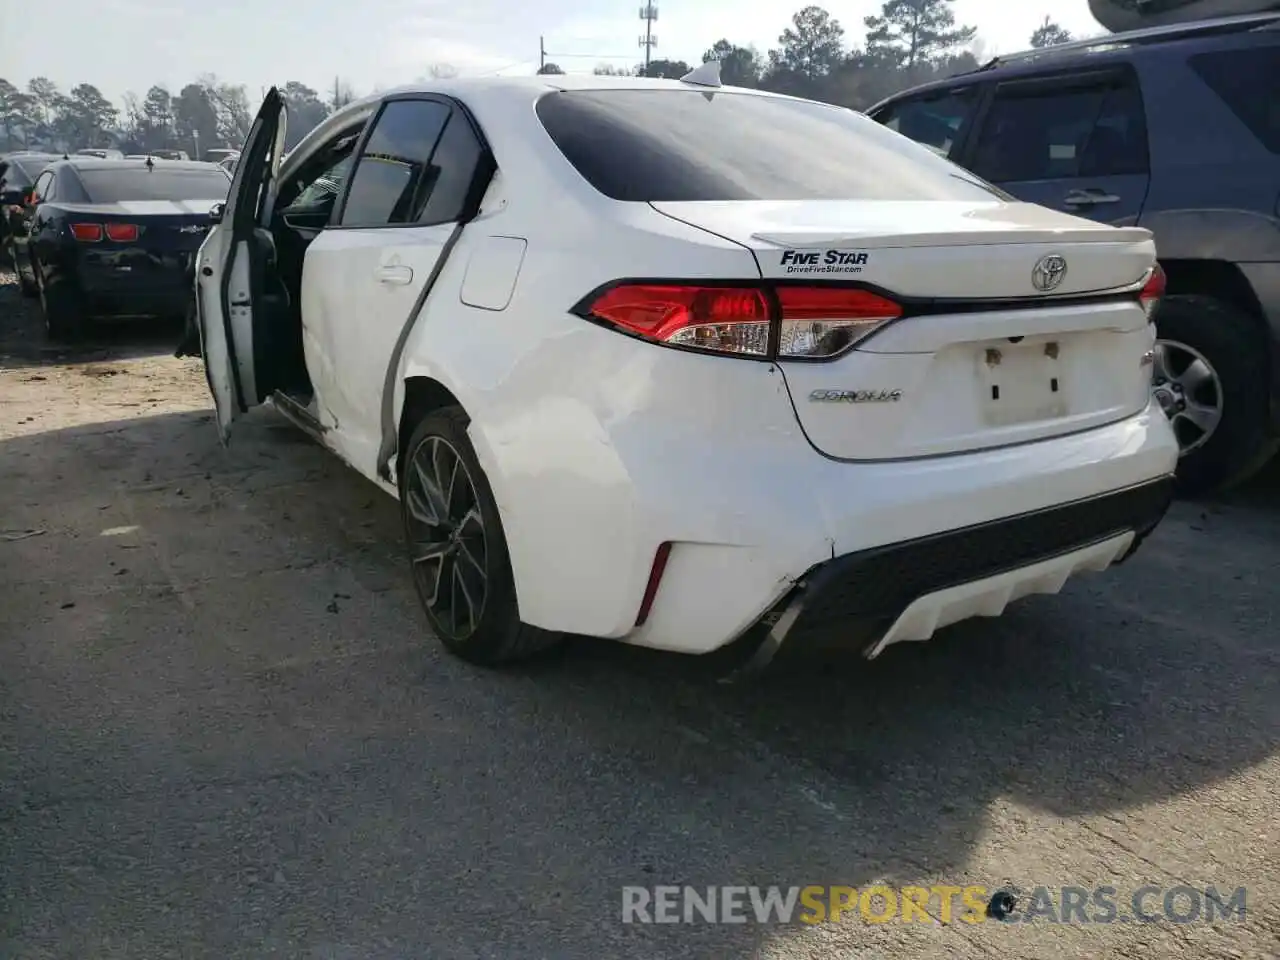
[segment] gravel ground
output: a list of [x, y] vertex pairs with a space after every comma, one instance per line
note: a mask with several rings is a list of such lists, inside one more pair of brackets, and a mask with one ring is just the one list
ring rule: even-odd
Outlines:
[[[583, 642], [543, 665], [493, 673], [445, 657], [426, 631], [399, 555], [395, 504], [264, 409], [247, 420], [229, 450], [218, 446], [199, 362], [169, 357], [176, 331], [123, 330], [74, 352], [45, 348], [36, 312], [0, 274], [0, 873], [0, 957], [26, 958], [583, 958], [1275, 957], [1280, 954], [1280, 644], [1273, 626], [1280, 555], [1280, 482], [1275, 471], [1230, 500], [1178, 505], [1131, 565], [1016, 606], [1003, 620], [954, 626], [931, 644], [903, 645], [876, 662], [800, 663], [746, 688], [706, 685], [678, 658]], [[922, 884], [1117, 887], [1121, 908], [1140, 886], [1248, 887], [1247, 917], [1198, 923], [865, 923], [856, 915], [822, 925], [621, 924], [623, 884]]]

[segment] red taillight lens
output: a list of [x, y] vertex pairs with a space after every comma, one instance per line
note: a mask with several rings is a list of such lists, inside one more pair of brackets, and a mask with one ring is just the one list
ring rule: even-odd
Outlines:
[[776, 290], [782, 316], [778, 356], [784, 358], [827, 358], [838, 354], [849, 348], [881, 325], [902, 315], [902, 308], [890, 300], [865, 290], [822, 287], [781, 287]]
[[1166, 291], [1167, 283], [1167, 277], [1161, 266], [1157, 263], [1153, 267], [1139, 296], [1140, 301], [1149, 319], [1153, 318], [1157, 308]]
[[100, 224], [92, 223], [73, 223], [70, 228], [72, 235], [77, 241], [84, 242], [99, 242], [102, 238], [102, 228]]
[[690, 285], [624, 284], [612, 288], [600, 295], [589, 307], [589, 314], [622, 330], [659, 342], [722, 352], [764, 357], [768, 354], [771, 311], [764, 290], [751, 287], [713, 287]]
[[624, 331], [661, 343], [742, 356], [823, 359], [838, 355], [884, 323], [903, 315], [900, 305], [866, 290], [815, 286], [708, 286], [693, 284], [636, 284], [614, 285], [577, 312]]
[[139, 229], [137, 225], [121, 223], [107, 223], [104, 228], [107, 239], [117, 242], [133, 242], [137, 240], [139, 235]]

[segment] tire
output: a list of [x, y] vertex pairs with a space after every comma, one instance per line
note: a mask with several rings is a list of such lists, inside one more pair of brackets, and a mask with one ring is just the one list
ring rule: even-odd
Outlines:
[[83, 334], [84, 323], [81, 303], [77, 291], [65, 281], [46, 283], [37, 264], [35, 268], [39, 296], [47, 334], [51, 340], [66, 343], [78, 340]]
[[1208, 494], [1242, 482], [1263, 467], [1275, 450], [1270, 436], [1268, 367], [1264, 345], [1259, 342], [1256, 320], [1233, 305], [1213, 297], [1197, 295], [1172, 295], [1163, 299], [1156, 316], [1158, 344], [1155, 377], [1157, 399], [1167, 402], [1170, 395], [1161, 388], [1169, 384], [1166, 358], [1200, 356], [1216, 377], [1216, 383], [1198, 392], [1202, 399], [1216, 393], [1220, 416], [1212, 430], [1196, 439], [1193, 425], [1175, 415], [1170, 417], [1183, 449], [1177, 466], [1176, 481], [1179, 492], [1190, 497]]
[[11, 262], [18, 280], [20, 292], [24, 297], [33, 298], [38, 296], [38, 288], [33, 278], [29, 279], [20, 268], [16, 248], [10, 240], [7, 250], [7, 255]]
[[[401, 509], [411, 573], [421, 604], [433, 631], [450, 652], [469, 662], [488, 666], [529, 658], [558, 644], [559, 635], [521, 623], [507, 545], [494, 496], [467, 435], [468, 417], [459, 406], [436, 410], [417, 423], [405, 451], [400, 481]], [[444, 495], [432, 495], [423, 479], [437, 479], [432, 488], [443, 491], [453, 468], [464, 470], [454, 476], [451, 502], [443, 505]]]

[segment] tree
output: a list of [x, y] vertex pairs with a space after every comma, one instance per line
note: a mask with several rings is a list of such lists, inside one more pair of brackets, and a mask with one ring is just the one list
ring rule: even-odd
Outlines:
[[1073, 35], [1064, 28], [1052, 21], [1050, 17], [1046, 16], [1042, 25], [1033, 32], [1030, 41], [1031, 47], [1038, 49], [1073, 41]]
[[763, 65], [757, 52], [754, 48], [737, 46], [722, 38], [714, 44], [703, 56], [703, 61], [718, 60], [720, 64], [721, 83], [732, 86], [751, 87], [758, 86], [763, 72]]
[[173, 111], [173, 100], [167, 88], [156, 84], [149, 89], [141, 105], [141, 114], [138, 137], [144, 150], [148, 151], [168, 148], [172, 145], [174, 136]]
[[4, 145], [6, 149], [12, 147], [16, 138], [14, 134], [15, 128], [21, 127], [25, 133], [26, 127], [30, 122], [26, 115], [31, 105], [30, 96], [22, 92], [7, 80], [0, 78], [0, 128], [4, 133]]
[[688, 74], [692, 68], [685, 62], [662, 59], [650, 60], [647, 70], [642, 66], [639, 72], [642, 75], [652, 78], [679, 79]]
[[445, 63], [432, 64], [428, 68], [427, 75], [433, 79], [450, 79], [455, 78], [459, 75], [459, 71], [455, 66]]
[[289, 81], [280, 92], [288, 110], [288, 122], [286, 130], [285, 150], [292, 150], [301, 140], [308, 133], [328, 116], [328, 107], [320, 100], [318, 92], [298, 81]]
[[866, 42], [868, 57], [910, 71], [933, 65], [972, 41], [976, 33], [976, 27], [957, 27], [951, 5], [954, 0], [885, 0], [881, 15], [864, 18], [868, 31]]
[[29, 94], [32, 98], [37, 120], [41, 123], [48, 124], [53, 120], [53, 113], [58, 100], [61, 95], [56, 84], [44, 77], [36, 77], [29, 81], [27, 89]]
[[[247, 137], [252, 121], [247, 92], [244, 86], [220, 82], [214, 74], [205, 74], [197, 78], [197, 83], [205, 89], [217, 116], [217, 136], [220, 141], [234, 148], [239, 148]], [[202, 149], [209, 148], [202, 144]]]
[[218, 114], [209, 92], [206, 88], [197, 83], [186, 84], [172, 102], [173, 131], [180, 149], [186, 150], [195, 159], [199, 159], [205, 150], [219, 142]]
[[609, 64], [599, 64], [593, 70], [593, 74], [600, 76], [635, 76], [639, 70], [630, 70], [619, 68]]
[[143, 116], [141, 104], [136, 94], [131, 91], [123, 93], [122, 100], [124, 107], [120, 130], [123, 140], [127, 147], [122, 147], [126, 152], [131, 153], [139, 152], [145, 149], [141, 142]]
[[82, 83], [72, 89], [69, 96], [60, 101], [59, 109], [65, 134], [72, 145], [95, 146], [106, 140], [108, 131], [115, 127], [118, 117], [118, 110], [94, 85]]
[[537, 72], [540, 75], [563, 75], [564, 71], [560, 66], [552, 62], [548, 62], [541, 66]]
[[790, 76], [813, 82], [828, 76], [846, 60], [843, 27], [825, 10], [816, 6], [808, 6], [797, 12], [792, 19], [792, 25], [779, 36], [779, 48], [769, 52], [770, 72], [776, 76]]

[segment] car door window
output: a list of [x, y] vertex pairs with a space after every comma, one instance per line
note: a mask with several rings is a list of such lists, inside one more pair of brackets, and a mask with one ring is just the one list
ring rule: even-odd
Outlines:
[[1071, 84], [1058, 88], [1043, 84], [1031, 85], [1013, 84], [996, 92], [978, 138], [972, 168], [979, 176], [997, 183], [1124, 175], [1146, 173], [1148, 164], [1145, 116], [1137, 82], [1128, 77], [1119, 83], [1111, 80], [1090, 85]]
[[878, 122], [946, 157], [955, 145], [972, 114], [977, 99], [975, 87], [965, 87], [937, 96], [911, 99], [892, 104], [874, 117]]
[[1271, 46], [1202, 54], [1190, 58], [1189, 65], [1265, 147], [1273, 153], [1280, 153], [1280, 99], [1276, 92], [1280, 87], [1280, 47]]
[[342, 226], [375, 227], [416, 222], [433, 193], [441, 171], [430, 162], [452, 111], [451, 107], [441, 102], [428, 100], [389, 101], [380, 113], [355, 165], [340, 222]]
[[46, 171], [38, 177], [31, 191], [36, 201], [40, 202], [46, 199], [53, 179], [53, 173]]
[[315, 178], [301, 190], [292, 205], [305, 206], [317, 206], [334, 201], [341, 193], [342, 188], [348, 177], [354, 161], [354, 137], [345, 150], [337, 151], [341, 154], [335, 159], [331, 157], [327, 158], [329, 162]]

